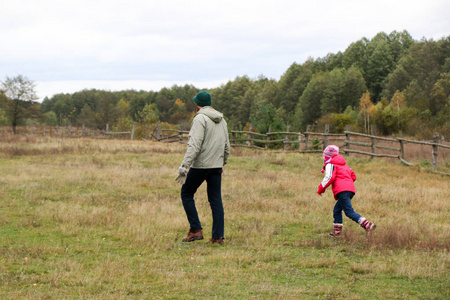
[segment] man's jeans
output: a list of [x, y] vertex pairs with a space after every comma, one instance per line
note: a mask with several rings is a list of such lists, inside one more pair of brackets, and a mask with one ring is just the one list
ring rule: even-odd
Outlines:
[[337, 197], [337, 201], [334, 207], [333, 213], [334, 221], [335, 224], [342, 224], [343, 222], [342, 211], [344, 211], [345, 215], [354, 221], [358, 223], [361, 217], [359, 214], [354, 211], [352, 207], [351, 200], [355, 194], [353, 192], [345, 191], [336, 195]]
[[219, 239], [224, 237], [224, 212], [221, 194], [221, 184], [222, 168], [208, 169], [200, 169], [190, 168], [189, 172], [188, 172], [185, 184], [181, 187], [181, 198], [190, 226], [190, 231], [194, 231], [202, 228], [198, 215], [194, 199], [194, 195], [202, 183], [206, 180], [207, 184], [207, 191], [208, 199], [212, 212], [213, 223], [212, 226], [212, 239]]

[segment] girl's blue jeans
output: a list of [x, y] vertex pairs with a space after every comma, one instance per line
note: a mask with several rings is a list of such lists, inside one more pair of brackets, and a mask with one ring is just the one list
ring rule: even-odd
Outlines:
[[334, 223], [337, 224], [342, 224], [343, 222], [342, 211], [344, 211], [345, 215], [349, 218], [358, 223], [361, 217], [361, 215], [360, 215], [354, 211], [352, 207], [351, 200], [355, 194], [353, 192], [345, 191], [341, 192], [336, 195], [337, 200], [333, 211]]
[[201, 184], [205, 181], [207, 182], [207, 194], [211, 209], [213, 221], [212, 228], [212, 239], [219, 239], [224, 237], [224, 212], [221, 193], [221, 184], [222, 168], [208, 169], [200, 169], [190, 168], [186, 180], [181, 189], [181, 198], [190, 226], [190, 231], [194, 231], [202, 228], [202, 227], [195, 204], [194, 195]]

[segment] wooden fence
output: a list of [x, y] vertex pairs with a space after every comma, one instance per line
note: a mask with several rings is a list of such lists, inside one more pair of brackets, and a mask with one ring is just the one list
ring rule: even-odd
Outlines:
[[[90, 138], [103, 139], [114, 138], [129, 139], [133, 140], [135, 137], [135, 125], [133, 125], [130, 131], [117, 132], [117, 131], [109, 131], [109, 125], [107, 124], [104, 130], [95, 130], [87, 128], [84, 125], [80, 127], [66, 126], [19, 126], [15, 129], [17, 134], [22, 134], [41, 135], [49, 137], [57, 137], [80, 138]], [[12, 128], [5, 126], [0, 128], [0, 134], [12, 134]]]
[[[230, 143], [232, 147], [240, 147], [253, 148], [263, 150], [271, 149], [275, 152], [319, 153], [330, 144], [335, 144], [339, 146], [342, 152], [346, 155], [354, 154], [370, 156], [371, 158], [378, 157], [392, 158], [397, 159], [404, 164], [410, 166], [415, 165], [405, 159], [405, 148], [407, 144], [417, 144], [431, 146], [431, 165], [433, 172], [450, 176], [450, 173], [440, 172], [437, 171], [438, 154], [440, 153], [440, 149], [450, 149], [450, 146], [445, 144], [444, 137], [440, 137], [439, 134], [435, 134], [433, 141], [429, 142], [418, 141], [406, 139], [399, 137], [388, 138], [379, 136], [359, 133], [350, 131], [348, 126], [344, 134], [335, 134], [329, 132], [329, 126], [325, 126], [325, 133], [310, 132], [310, 126], [305, 133], [291, 132], [288, 127], [287, 132], [269, 132], [263, 134], [252, 131], [252, 126], [250, 125], [249, 131], [238, 131], [232, 130], [230, 133]], [[155, 140], [163, 142], [176, 142], [187, 143], [189, 131], [184, 131], [164, 129], [157, 128], [153, 137]], [[448, 156], [448, 152], [443, 155], [444, 159]]]
[[[413, 144], [431, 147], [431, 165], [433, 172], [446, 175], [450, 174], [445, 172], [438, 172], [438, 154], [447, 166], [440, 169], [448, 169], [450, 161], [446, 160], [450, 155], [450, 146], [444, 141], [444, 137], [436, 133], [432, 141], [418, 141], [397, 137], [389, 138], [376, 136], [373, 129], [370, 135], [350, 131], [350, 127], [342, 134], [330, 133], [328, 124], [323, 133], [311, 132], [310, 125], [304, 133], [296, 132], [291, 132], [289, 126], [286, 132], [272, 132], [270, 128], [268, 132], [264, 134], [254, 132], [251, 123], [248, 131], [240, 131], [232, 130], [229, 134], [231, 147], [243, 147], [264, 150], [271, 150], [278, 152], [321, 153], [328, 144], [335, 144], [339, 146], [343, 154], [348, 155], [353, 154], [373, 157], [381, 157], [398, 159], [403, 163], [410, 166], [415, 165], [406, 159], [405, 151], [408, 144]], [[89, 130], [84, 127], [78, 128], [69, 126], [65, 127], [28, 127], [23, 133], [57, 137], [67, 137], [74, 138], [78, 137], [95, 138], [125, 138], [134, 140], [135, 127], [126, 132], [115, 132], [109, 131], [108, 124], [105, 130]], [[157, 125], [152, 135], [152, 139], [162, 142], [174, 142], [187, 143], [189, 131], [169, 129], [162, 129]]]
[[50, 126], [38, 127], [29, 129], [27, 133], [38, 134], [42, 133], [43, 136], [55, 137], [82, 138], [87, 138], [106, 139], [114, 137], [125, 138], [133, 140], [135, 132], [135, 127], [133, 124], [131, 131], [118, 132], [110, 131], [107, 123], [105, 130], [94, 130], [85, 128], [85, 126], [80, 127], [64, 126]]

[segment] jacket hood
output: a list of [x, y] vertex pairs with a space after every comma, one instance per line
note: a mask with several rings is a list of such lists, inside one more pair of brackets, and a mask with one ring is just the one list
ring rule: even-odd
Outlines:
[[331, 164], [341, 165], [345, 165], [346, 163], [346, 161], [342, 155], [333, 155], [330, 161]]
[[219, 123], [223, 118], [223, 114], [219, 112], [213, 108], [208, 106], [209, 107], [204, 107], [199, 110], [196, 114], [201, 114], [205, 115], [210, 118], [210, 119], [216, 123]]

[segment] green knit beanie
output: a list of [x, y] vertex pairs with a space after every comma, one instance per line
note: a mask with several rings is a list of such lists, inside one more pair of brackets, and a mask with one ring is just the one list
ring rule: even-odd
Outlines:
[[200, 91], [197, 95], [193, 97], [194, 102], [199, 106], [203, 107], [206, 106], [211, 106], [211, 96], [208, 92], [204, 91]]

